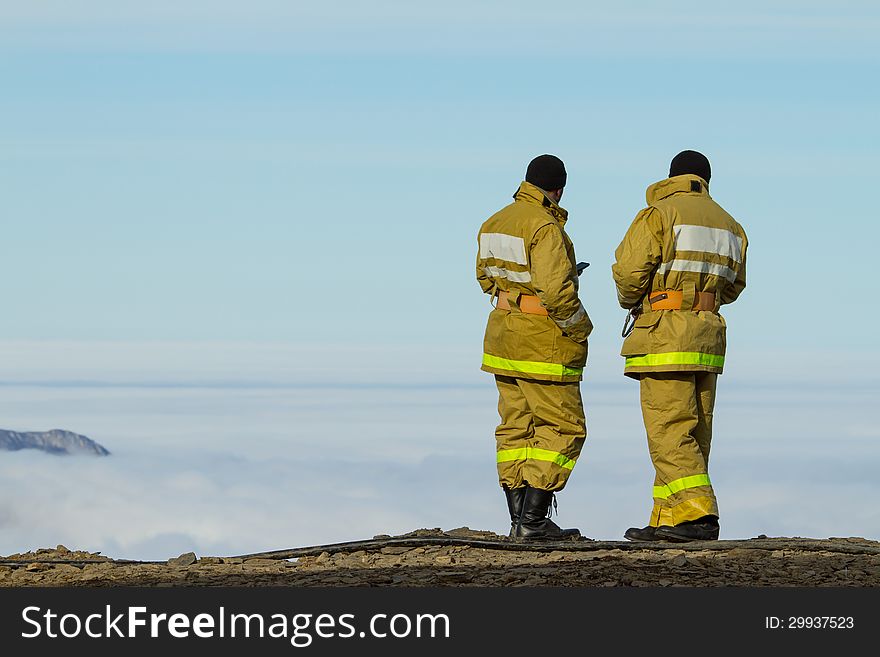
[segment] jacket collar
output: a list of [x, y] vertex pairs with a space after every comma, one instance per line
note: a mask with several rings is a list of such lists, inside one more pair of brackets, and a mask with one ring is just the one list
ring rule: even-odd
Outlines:
[[658, 201], [677, 193], [691, 193], [709, 196], [708, 189], [708, 183], [699, 176], [692, 174], [684, 174], [662, 180], [651, 185], [647, 188], [646, 195], [648, 205], [652, 205]]
[[524, 202], [541, 206], [546, 212], [552, 216], [563, 226], [568, 218], [568, 211], [564, 209], [548, 197], [542, 189], [530, 183], [523, 181], [513, 197], [518, 202]]

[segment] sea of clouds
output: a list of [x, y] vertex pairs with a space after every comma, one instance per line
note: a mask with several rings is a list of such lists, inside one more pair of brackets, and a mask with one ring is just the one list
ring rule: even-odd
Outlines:
[[[493, 377], [478, 371], [474, 349], [319, 345], [239, 344], [9, 342], [0, 346], [6, 374], [0, 386], [0, 428], [21, 431], [66, 429], [87, 435], [110, 450], [111, 457], [61, 457], [30, 450], [0, 453], [0, 555], [57, 546], [100, 552], [115, 558], [163, 560], [187, 551], [220, 556], [363, 539], [428, 527], [507, 531], [506, 506], [495, 476], [493, 430], [498, 421]], [[710, 471], [722, 513], [721, 538], [861, 536], [880, 540], [880, 449], [872, 405], [877, 396], [877, 382], [841, 365], [841, 356], [796, 369], [755, 357], [743, 358], [720, 379]], [[558, 495], [558, 522], [599, 540], [620, 540], [626, 527], [647, 524], [652, 478], [638, 403], [638, 384], [621, 376], [619, 359], [597, 355], [591, 362], [582, 389], [588, 420], [589, 440], [566, 489]]]

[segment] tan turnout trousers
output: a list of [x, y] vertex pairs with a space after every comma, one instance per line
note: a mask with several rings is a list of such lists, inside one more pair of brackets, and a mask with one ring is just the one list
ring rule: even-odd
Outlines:
[[527, 484], [535, 488], [551, 491], [563, 490], [586, 440], [586, 424], [579, 382], [551, 382], [495, 375], [499, 398], [498, 410], [502, 422], [496, 427], [497, 466], [500, 485], [518, 489]]
[[710, 372], [684, 372], [664, 373], [657, 372], [640, 374], [641, 405], [651, 459], [656, 472], [653, 491], [654, 504], [650, 520], [650, 526], [675, 525], [709, 515], [718, 516], [717, 502], [708, 474], [708, 463], [712, 432], [712, 422], [717, 374]]

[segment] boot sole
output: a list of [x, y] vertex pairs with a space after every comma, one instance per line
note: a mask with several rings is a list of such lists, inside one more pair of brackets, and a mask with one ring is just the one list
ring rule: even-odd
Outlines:
[[711, 541], [718, 540], [718, 536], [708, 537], [683, 537], [678, 535], [662, 533], [662, 535], [658, 530], [658, 535], [661, 536], [660, 540], [678, 543], [698, 542], [705, 541]]
[[659, 532], [660, 528], [666, 526], [659, 526], [654, 528], [652, 538], [641, 537], [636, 535], [630, 535], [631, 531], [636, 530], [632, 533], [642, 533], [644, 530], [640, 528], [631, 528], [624, 533], [624, 538], [633, 542], [665, 542], [669, 541]]
[[632, 537], [624, 535], [624, 538], [632, 542], [642, 542], [646, 543], [659, 542], [667, 542], [669, 540], [663, 537], [643, 538]]
[[576, 541], [582, 538], [582, 534], [575, 534], [577, 535], [555, 536], [515, 536], [509, 537], [515, 542], [555, 542]]

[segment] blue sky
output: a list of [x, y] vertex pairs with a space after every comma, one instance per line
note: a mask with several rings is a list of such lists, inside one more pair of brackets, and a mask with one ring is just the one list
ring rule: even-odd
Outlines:
[[[671, 156], [685, 147], [701, 150], [713, 160], [713, 196], [743, 223], [752, 239], [750, 288], [741, 308], [730, 308], [733, 341], [750, 346], [872, 346], [872, 336], [851, 332], [850, 314], [810, 312], [810, 330], [767, 335], [766, 325], [790, 316], [779, 302], [781, 288], [798, 287], [849, 308], [873, 296], [874, 206], [871, 185], [878, 162], [878, 10], [869, 3], [739, 3], [735, 9], [713, 10], [694, 4], [624, 3], [612, 11], [587, 3], [562, 3], [538, 16], [528, 3], [385, 3], [185, 2], [142, 4], [88, 1], [32, 3], [0, 10], [0, 81], [4, 90], [0, 136], [0, 186], [8, 269], [27, 273], [5, 287], [4, 298], [15, 320], [0, 323], [0, 335], [7, 338], [413, 342], [471, 344], [480, 335], [484, 304], [471, 273], [476, 230], [483, 218], [508, 201], [532, 156], [549, 151], [565, 159], [571, 178], [564, 200], [579, 256], [592, 263], [584, 296], [597, 328], [596, 339], [613, 344], [623, 314], [615, 303], [609, 269], [614, 248], [643, 201], [645, 186], [665, 176]], [[456, 309], [438, 307], [437, 294], [448, 295]]]
[[[718, 424], [737, 436], [751, 389], [779, 402], [791, 424], [755, 420], [754, 430], [789, 442], [821, 425], [838, 440], [861, 440], [851, 453], [861, 464], [878, 461], [869, 407], [878, 390], [875, 292], [878, 231], [874, 179], [880, 167], [879, 8], [871, 2], [742, 2], [720, 8], [700, 3], [554, 3], [551, 11], [526, 2], [168, 2], [56, 1], [0, 4], [0, 214], [3, 218], [4, 318], [0, 323], [0, 380], [8, 387], [90, 383], [246, 385], [453, 384], [494, 387], [477, 369], [488, 303], [473, 278], [477, 231], [482, 220], [509, 201], [532, 157], [549, 151], [565, 160], [570, 178], [563, 200], [579, 259], [589, 261], [581, 296], [595, 324], [584, 392], [596, 398], [597, 440], [619, 431], [609, 410], [621, 401], [637, 414], [635, 387], [620, 379], [619, 332], [625, 313], [617, 306], [610, 271], [614, 249], [644, 201], [645, 187], [665, 176], [671, 156], [686, 147], [703, 151], [713, 163], [712, 195], [744, 225], [750, 239], [748, 288], [728, 310], [729, 365], [720, 390]], [[90, 418], [63, 415], [47, 393], [44, 416], [101, 438], [99, 404]], [[21, 415], [11, 409], [4, 428], [39, 429], [40, 413]], [[490, 437], [495, 420], [493, 408], [473, 420], [473, 435]], [[410, 423], [411, 409], [390, 405], [382, 411]], [[816, 459], [842, 452], [819, 440]], [[819, 404], [828, 423], [805, 420]], [[837, 478], [851, 481], [845, 457]], [[627, 458], [645, 458], [638, 443]]]

